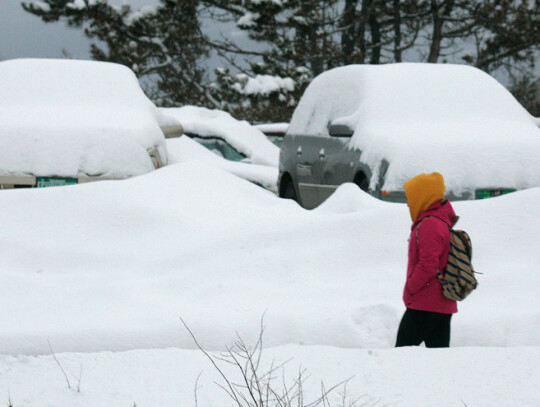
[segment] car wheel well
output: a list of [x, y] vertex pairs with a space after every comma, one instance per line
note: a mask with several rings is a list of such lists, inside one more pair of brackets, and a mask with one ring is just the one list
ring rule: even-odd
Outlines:
[[298, 202], [298, 197], [296, 193], [291, 175], [288, 173], [284, 173], [281, 178], [279, 190], [279, 197], [283, 198], [292, 199]]
[[369, 187], [369, 180], [366, 175], [363, 171], [358, 171], [355, 176], [353, 182], [362, 190], [366, 192], [368, 191]]

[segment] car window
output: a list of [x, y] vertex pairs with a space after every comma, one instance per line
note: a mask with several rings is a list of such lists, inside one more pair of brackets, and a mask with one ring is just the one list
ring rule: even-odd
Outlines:
[[283, 140], [284, 135], [283, 134], [275, 135], [270, 134], [266, 134], [266, 136], [272, 143], [278, 147], [281, 147]]
[[246, 159], [245, 155], [241, 153], [224, 140], [220, 138], [216, 137], [210, 136], [209, 137], [190, 134], [186, 134], [192, 138], [211, 151], [220, 156], [228, 160], [235, 161], [241, 161]]

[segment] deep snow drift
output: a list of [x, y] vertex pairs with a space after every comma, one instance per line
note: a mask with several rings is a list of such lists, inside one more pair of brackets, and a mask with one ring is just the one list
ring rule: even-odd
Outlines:
[[[198, 350], [178, 318], [183, 317], [206, 350], [224, 350], [240, 336], [249, 344], [255, 344], [263, 314], [265, 328], [262, 373], [272, 364], [292, 360], [275, 375], [290, 385], [302, 369], [306, 369], [305, 398], [312, 401], [320, 395], [322, 380], [327, 388], [349, 378], [347, 392], [361, 406], [384, 405], [407, 406], [537, 406], [540, 402], [537, 385], [540, 379], [540, 306], [536, 288], [540, 282], [538, 244], [540, 188], [483, 201], [455, 203], [461, 226], [473, 236], [475, 269], [482, 272], [479, 289], [466, 300], [453, 320], [452, 350], [429, 350], [421, 348], [392, 349], [399, 319], [404, 309], [401, 300], [410, 219], [406, 205], [380, 202], [350, 184], [343, 185], [324, 205], [309, 212], [223, 170], [197, 163], [181, 163], [127, 180], [46, 189], [1, 191], [0, 321], [0, 394], [16, 406], [193, 406], [198, 374], [198, 406], [232, 405], [232, 400], [213, 382], [221, 378]], [[50, 343], [74, 390], [69, 390], [63, 373], [51, 354]], [[330, 396], [333, 407], [341, 404], [340, 388]], [[229, 366], [222, 366], [233, 381], [242, 380]]]
[[[279, 199], [262, 189], [221, 170], [199, 164], [189, 163], [174, 165], [134, 179], [43, 190], [5, 191], [0, 195], [1, 255], [0, 318], [3, 322], [0, 338], [0, 353], [48, 353], [47, 339], [54, 343], [56, 351], [94, 351], [176, 346], [194, 347], [189, 337], [179, 329], [179, 316], [186, 318], [201, 335], [201, 342], [210, 349], [222, 349], [240, 333], [249, 341], [257, 336], [260, 318], [265, 313], [267, 346], [291, 343], [348, 347], [391, 347], [403, 308], [401, 300], [410, 220], [406, 205], [380, 202], [349, 184], [343, 185], [327, 202], [314, 211], [305, 211], [292, 201]], [[482, 273], [479, 290], [463, 303], [453, 321], [453, 346], [491, 346], [540, 345], [540, 302], [535, 290], [540, 280], [538, 242], [540, 189], [533, 189], [490, 200], [455, 203], [455, 210], [462, 217], [459, 226], [468, 231], [473, 238], [475, 268]]]

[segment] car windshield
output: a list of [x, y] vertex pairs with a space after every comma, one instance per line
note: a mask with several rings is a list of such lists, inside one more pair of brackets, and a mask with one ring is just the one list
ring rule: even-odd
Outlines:
[[217, 137], [209, 136], [202, 136], [189, 133], [185, 134], [195, 140], [208, 149], [218, 155], [226, 159], [233, 161], [242, 161], [246, 160], [246, 156], [238, 151], [233, 147], [222, 139]]

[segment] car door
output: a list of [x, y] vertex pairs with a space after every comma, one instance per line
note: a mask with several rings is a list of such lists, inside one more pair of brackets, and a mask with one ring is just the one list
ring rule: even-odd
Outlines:
[[335, 137], [329, 136], [323, 137], [318, 154], [318, 159], [313, 167], [314, 178], [317, 186], [317, 191], [319, 204], [328, 198], [337, 188], [341, 184], [347, 182], [353, 182], [354, 176], [354, 159], [358, 157], [358, 153], [353, 150], [349, 149], [350, 137]]
[[316, 172], [315, 173], [322, 142], [324, 138], [319, 136], [295, 136], [295, 142], [293, 147], [296, 153], [296, 171], [298, 190], [303, 208], [310, 209], [315, 207], [321, 202], [318, 196]]

